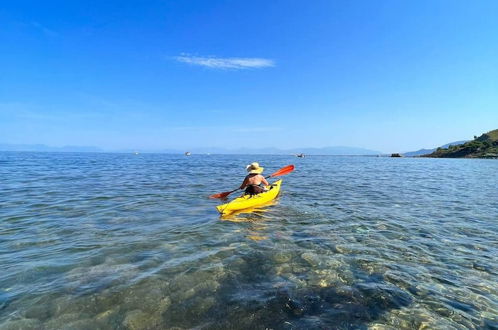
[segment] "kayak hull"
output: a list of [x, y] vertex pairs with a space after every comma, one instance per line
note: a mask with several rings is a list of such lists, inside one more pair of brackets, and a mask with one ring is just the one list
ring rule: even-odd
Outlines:
[[247, 209], [252, 208], [266, 204], [271, 201], [275, 199], [278, 195], [280, 191], [282, 180], [279, 180], [273, 183], [269, 191], [265, 192], [252, 196], [246, 195], [236, 198], [230, 202], [225, 204], [220, 205], [216, 207], [220, 214], [225, 215], [233, 213], [238, 211]]

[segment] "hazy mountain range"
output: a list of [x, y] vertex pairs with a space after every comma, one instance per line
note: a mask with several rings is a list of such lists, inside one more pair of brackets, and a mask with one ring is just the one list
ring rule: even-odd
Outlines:
[[306, 155], [378, 155], [382, 152], [368, 149], [355, 147], [337, 146], [318, 148], [296, 148], [290, 149], [268, 148], [239, 148], [235, 149], [221, 148], [193, 148], [188, 150], [170, 149], [132, 149], [110, 150], [104, 150], [100, 148], [91, 146], [73, 146], [53, 147], [41, 144], [0, 144], [0, 151], [21, 151], [44, 152], [115, 152], [130, 153], [134, 152], [153, 153], [163, 153], [182, 154], [187, 151], [193, 154], [205, 154], [209, 153], [214, 154], [294, 154], [303, 153]]
[[23, 151], [46, 152], [104, 152], [100, 148], [89, 146], [73, 146], [53, 147], [41, 144], [0, 144], [0, 151]]

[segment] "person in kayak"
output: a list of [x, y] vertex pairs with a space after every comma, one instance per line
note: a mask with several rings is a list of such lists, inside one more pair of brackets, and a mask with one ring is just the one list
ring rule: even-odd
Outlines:
[[240, 187], [240, 189], [245, 189], [245, 194], [254, 195], [267, 191], [266, 186], [269, 186], [269, 184], [265, 178], [261, 173], [263, 172], [264, 168], [259, 166], [259, 163], [254, 162], [246, 166], [246, 169], [249, 173], [245, 178], [243, 182]]

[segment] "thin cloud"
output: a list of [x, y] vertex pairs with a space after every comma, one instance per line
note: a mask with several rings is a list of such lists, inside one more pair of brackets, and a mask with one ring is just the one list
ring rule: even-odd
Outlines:
[[185, 54], [180, 56], [174, 57], [177, 61], [188, 64], [202, 66], [215, 69], [233, 69], [237, 70], [248, 69], [256, 69], [270, 67], [274, 67], [275, 65], [274, 61], [269, 59], [259, 58], [241, 58], [233, 57], [229, 58], [211, 57], [207, 57], [193, 56]]
[[235, 128], [231, 129], [235, 132], [242, 133], [250, 133], [267, 132], [271, 132], [280, 131], [283, 129], [280, 127], [245, 127], [243, 128]]
[[31, 26], [32, 26], [40, 31], [44, 34], [49, 37], [56, 37], [59, 35], [56, 31], [52, 30], [41, 24], [35, 21], [33, 21], [32, 23], [31, 21]]

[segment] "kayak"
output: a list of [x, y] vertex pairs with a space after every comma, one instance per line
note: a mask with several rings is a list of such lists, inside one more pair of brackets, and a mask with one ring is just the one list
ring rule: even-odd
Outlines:
[[251, 196], [252, 195], [246, 195], [236, 198], [230, 202], [225, 204], [220, 205], [216, 207], [220, 214], [225, 215], [238, 211], [251, 208], [258, 206], [263, 205], [275, 199], [278, 195], [280, 191], [282, 180], [279, 180], [271, 185], [270, 190], [262, 193]]

